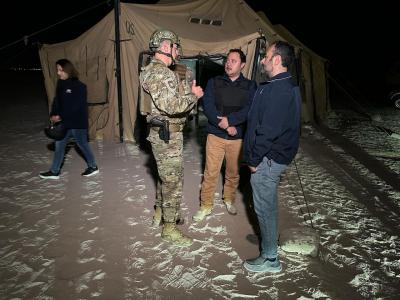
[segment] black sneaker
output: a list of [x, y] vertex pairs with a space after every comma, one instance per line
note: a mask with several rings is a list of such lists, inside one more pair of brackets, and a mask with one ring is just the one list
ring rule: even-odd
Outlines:
[[99, 170], [97, 166], [95, 167], [89, 167], [80, 175], [87, 177], [89, 177], [99, 173]]
[[59, 179], [59, 173], [54, 173], [51, 171], [46, 171], [48, 172], [43, 172], [39, 174], [40, 177], [44, 179]]

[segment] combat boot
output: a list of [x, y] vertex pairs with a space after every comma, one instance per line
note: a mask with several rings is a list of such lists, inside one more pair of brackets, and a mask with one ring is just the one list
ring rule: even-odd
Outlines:
[[183, 217], [179, 216], [178, 215], [176, 222], [177, 225], [183, 225], [185, 223], [185, 219]]
[[181, 216], [180, 211], [181, 210], [177, 209], [176, 218], [176, 225], [183, 225], [185, 223], [185, 219]]
[[162, 211], [161, 207], [157, 206], [156, 205], [155, 210], [153, 217], [152, 224], [153, 227], [157, 227], [161, 225], [162, 221]]
[[164, 240], [172, 243], [177, 246], [189, 246], [193, 243], [192, 239], [186, 236], [177, 228], [175, 223], [164, 223], [162, 232], [161, 236]]

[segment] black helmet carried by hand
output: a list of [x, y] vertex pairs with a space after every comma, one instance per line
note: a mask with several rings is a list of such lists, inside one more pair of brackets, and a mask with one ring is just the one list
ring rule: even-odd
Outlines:
[[65, 137], [67, 130], [64, 125], [62, 121], [58, 121], [60, 122], [54, 122], [56, 123], [50, 122], [50, 123], [48, 127], [44, 128], [45, 135], [50, 138], [56, 140], [61, 140]]

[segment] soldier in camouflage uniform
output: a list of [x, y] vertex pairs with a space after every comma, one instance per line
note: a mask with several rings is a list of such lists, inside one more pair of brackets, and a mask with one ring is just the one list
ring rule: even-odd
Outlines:
[[[182, 131], [187, 115], [194, 106], [199, 98], [203, 96], [203, 91], [201, 87], [197, 86], [195, 80], [190, 87], [186, 80], [181, 81], [177, 75], [167, 67], [172, 65], [179, 54], [180, 43], [177, 35], [169, 30], [157, 30], [151, 35], [149, 46], [155, 54], [148, 66], [142, 69], [140, 76], [141, 85], [146, 94], [151, 95], [151, 103], [148, 107], [147, 118], [150, 128], [148, 139], [152, 147], [152, 151], [156, 161], [161, 187], [161, 208], [156, 205], [155, 220], [161, 221], [160, 215], [161, 210], [163, 222], [162, 238], [179, 246], [188, 246], [192, 244], [192, 239], [182, 234], [176, 226], [176, 222], [179, 214], [179, 204], [182, 198], [183, 172], [183, 136]], [[153, 126], [155, 120], [169, 121], [169, 127], [170, 137], [169, 141], [163, 140], [159, 132], [161, 128]]]

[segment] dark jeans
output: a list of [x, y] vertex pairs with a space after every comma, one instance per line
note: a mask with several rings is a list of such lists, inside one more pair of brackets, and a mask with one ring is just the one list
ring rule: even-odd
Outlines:
[[87, 129], [68, 129], [65, 137], [61, 140], [55, 142], [55, 151], [53, 160], [52, 165], [50, 171], [56, 174], [59, 173], [64, 158], [66, 146], [70, 138], [74, 137], [76, 142], [83, 154], [87, 163], [88, 167], [96, 167], [95, 159], [87, 140]]

